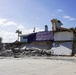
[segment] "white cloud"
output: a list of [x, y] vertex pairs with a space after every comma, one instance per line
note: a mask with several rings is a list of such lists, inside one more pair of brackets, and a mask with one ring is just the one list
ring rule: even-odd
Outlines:
[[68, 18], [68, 19], [72, 17], [68, 16], [64, 16], [64, 18]]
[[58, 9], [57, 12], [63, 12], [63, 10], [62, 9]]
[[[0, 34], [3, 39], [3, 42], [13, 42], [17, 40], [17, 34], [15, 32], [11, 32], [3, 30], [0, 30]], [[21, 33], [26, 34], [33, 33], [33, 29], [31, 29], [25, 30], [27, 29], [21, 31], [23, 32]], [[36, 32], [41, 31], [43, 31], [43, 29], [37, 28], [36, 27]]]
[[4, 24], [7, 20], [5, 19], [0, 18], [0, 26]]
[[76, 18], [73, 18], [70, 16], [65, 15], [67, 16], [63, 16], [63, 18], [71, 20], [76, 20]]
[[0, 30], [0, 35], [2, 38], [3, 39], [2, 42], [14, 42], [17, 38], [17, 37], [16, 33], [12, 32], [9, 32], [4, 30]]
[[12, 21], [8, 21], [8, 20], [4, 18], [0, 18], [0, 26], [4, 27], [7, 26], [16, 26], [18, 24]]
[[[15, 28], [16, 31], [17, 27], [19, 25], [20, 28], [23, 28], [24, 27], [18, 24], [18, 23], [15, 23], [14, 21], [10, 21], [5, 18], [0, 18], [0, 37], [2, 37], [3, 38], [3, 42], [14, 42], [17, 39], [17, 34], [15, 33], [15, 31], [13, 31], [14, 29], [12, 29], [12, 25]], [[6, 27], [8, 28], [6, 29]], [[1, 29], [1, 28], [3, 28]], [[10, 26], [10, 27], [9, 27]], [[9, 29], [10, 29], [10, 30]], [[12, 29], [12, 30], [11, 29]]]
[[36, 30], [36, 32], [42, 31], [44, 30], [37, 27]]
[[4, 26], [16, 26], [18, 24], [16, 23], [11, 21], [10, 22], [6, 22], [6, 23], [2, 25]]
[[76, 18], [71, 18], [68, 20], [76, 20]]
[[[4, 38], [3, 39], [3, 42], [13, 42], [17, 40], [17, 34], [14, 32], [18, 29], [20, 29], [24, 35], [25, 34], [33, 33], [33, 29], [34, 31], [33, 27], [32, 29], [28, 29], [24, 27], [24, 25], [16, 23], [17, 22], [11, 21], [10, 21], [4, 18], [0, 18], [0, 37]], [[37, 28], [35, 28], [35, 31], [38, 32], [39, 31], [43, 31], [43, 29]], [[9, 28], [9, 26], [10, 26], [10, 27]], [[12, 26], [13, 26], [13, 27], [12, 28]]]
[[[33, 31], [34, 29], [27, 29], [29, 30], [26, 29], [21, 31], [23, 32], [21, 33], [26, 34], [33, 33]], [[38, 28], [35, 28], [35, 32], [43, 31], [43, 29], [41, 29], [37, 27]]]
[[17, 25], [17, 28], [23, 30], [21, 29], [25, 29], [25, 27], [23, 25], [19, 25], [18, 27]]

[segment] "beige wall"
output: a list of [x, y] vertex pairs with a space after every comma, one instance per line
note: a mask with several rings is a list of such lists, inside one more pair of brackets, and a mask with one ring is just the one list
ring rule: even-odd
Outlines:
[[65, 32], [55, 32], [54, 35], [54, 41], [64, 41], [73, 40], [73, 32], [63, 31]]

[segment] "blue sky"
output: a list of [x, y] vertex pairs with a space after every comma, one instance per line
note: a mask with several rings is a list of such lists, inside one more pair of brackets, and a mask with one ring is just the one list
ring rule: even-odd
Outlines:
[[15, 34], [15, 32], [18, 28], [19, 29], [23, 31], [23, 34], [30, 33], [32, 32], [34, 27], [36, 27], [36, 31], [39, 31], [44, 30], [44, 26], [47, 24], [49, 28], [50, 31], [51, 29], [51, 25], [52, 27], [50, 20], [54, 18], [56, 18], [62, 21], [63, 25], [63, 27], [67, 27], [68, 28], [72, 27], [76, 27], [76, 8], [75, 10], [76, 4], [75, 5], [76, 1], [76, 0], [0, 0], [0, 32], [1, 30], [0, 34], [3, 38], [3, 40], [4, 42], [13, 41], [17, 39], [17, 34]]

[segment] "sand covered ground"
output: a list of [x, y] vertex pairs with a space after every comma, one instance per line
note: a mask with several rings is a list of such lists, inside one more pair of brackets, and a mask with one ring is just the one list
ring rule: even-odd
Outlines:
[[0, 75], [76, 75], [76, 57], [32, 57], [18, 58], [12, 58], [14, 57], [10, 58], [6, 58], [2, 57], [0, 59]]

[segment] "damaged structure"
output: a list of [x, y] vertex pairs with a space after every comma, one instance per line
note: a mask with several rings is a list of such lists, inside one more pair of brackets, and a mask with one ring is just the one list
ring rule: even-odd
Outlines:
[[26, 44], [26, 48], [29, 49], [35, 49], [50, 50], [51, 51], [51, 55], [75, 55], [76, 53], [76, 30], [72, 30], [67, 28], [63, 28], [62, 25], [63, 25], [60, 20], [54, 19], [51, 20], [52, 24], [52, 31], [48, 31], [48, 27], [49, 26], [45, 25], [45, 31], [40, 32], [36, 32], [35, 34], [35, 32], [27, 35], [20, 35], [20, 42], [25, 42]]
[[61, 27], [62, 23], [58, 20], [57, 19], [53, 19], [52, 21], [51, 19], [52, 24], [52, 28], [54, 29], [52, 29], [54, 36], [54, 41], [53, 46], [51, 50], [51, 53], [54, 55], [74, 55], [76, 52], [76, 50], [75, 45], [76, 47], [75, 40], [76, 36], [74, 35], [76, 35], [76, 31], [74, 30], [73, 30], [66, 28]]
[[[27, 35], [22, 36], [24, 35], [22, 35], [20, 36], [21, 40], [22, 43], [24, 39], [24, 42], [28, 43], [27, 44], [27, 46], [26, 47], [30, 49], [34, 49], [32, 48], [39, 49], [47, 49], [48, 50], [49, 48], [50, 50], [53, 42], [53, 32], [51, 31], [44, 31], [40, 32], [34, 33]], [[26, 41], [25, 42], [25, 40], [26, 40]]]

